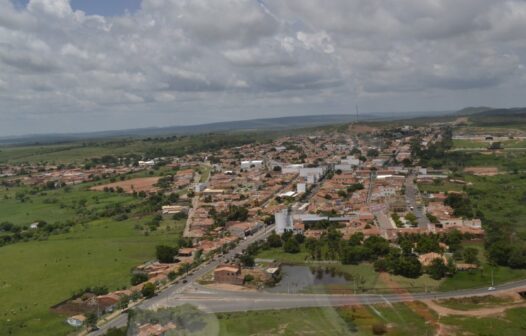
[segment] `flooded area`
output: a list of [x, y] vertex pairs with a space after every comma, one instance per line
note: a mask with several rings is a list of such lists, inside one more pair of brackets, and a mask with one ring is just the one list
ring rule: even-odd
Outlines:
[[274, 292], [293, 293], [300, 292], [314, 286], [335, 285], [343, 285], [352, 283], [352, 277], [346, 274], [337, 271], [335, 267], [327, 266], [308, 266], [284, 265], [281, 269], [282, 277], [281, 281], [271, 288], [266, 289], [269, 291]]

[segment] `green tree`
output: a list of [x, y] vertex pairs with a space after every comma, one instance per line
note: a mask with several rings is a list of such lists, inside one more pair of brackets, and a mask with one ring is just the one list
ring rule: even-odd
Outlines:
[[144, 285], [141, 290], [141, 294], [146, 298], [150, 298], [154, 296], [155, 294], [155, 285], [152, 283], [149, 282], [145, 284]]
[[131, 284], [134, 286], [142, 283], [148, 280], [148, 275], [144, 273], [140, 272], [137, 272], [133, 274], [131, 280]]
[[433, 260], [432, 260], [431, 264], [427, 267], [427, 272], [430, 276], [431, 278], [435, 280], [439, 280], [446, 276], [448, 271], [448, 267], [447, 266], [444, 262], [442, 258], [437, 258]]
[[271, 233], [267, 239], [267, 241], [270, 247], [274, 248], [281, 247], [282, 245], [282, 241], [280, 237], [274, 232], [272, 234]]
[[178, 252], [178, 249], [176, 248], [164, 245], [158, 245], [156, 248], [156, 256], [160, 263], [173, 263], [174, 261], [174, 256], [176, 256]]
[[463, 258], [466, 263], [475, 264], [479, 264], [478, 255], [479, 252], [478, 249], [472, 247], [468, 247], [464, 249], [463, 254]]
[[86, 316], [86, 325], [89, 331], [95, 328], [97, 324], [98, 318], [98, 316], [94, 313], [88, 313]]
[[286, 241], [283, 247], [285, 252], [294, 254], [300, 252], [300, 246], [296, 240], [294, 239], [290, 239]]

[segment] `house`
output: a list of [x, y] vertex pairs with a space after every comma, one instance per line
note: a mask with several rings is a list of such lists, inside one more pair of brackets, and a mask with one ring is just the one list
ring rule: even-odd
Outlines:
[[241, 270], [240, 266], [236, 265], [223, 264], [218, 266], [214, 271], [214, 283], [223, 283], [235, 285], [243, 285], [243, 279], [241, 275]]
[[78, 315], [72, 316], [67, 319], [66, 321], [69, 325], [73, 327], [78, 328], [82, 326], [86, 320], [86, 316], [82, 315], [84, 314], [80, 314]]
[[293, 224], [293, 233], [295, 234], [299, 234], [303, 235], [305, 230], [305, 224], [301, 222], [297, 222]]
[[164, 205], [166, 206], [162, 206], [162, 214], [171, 214], [188, 213], [188, 208], [187, 206], [173, 205]]

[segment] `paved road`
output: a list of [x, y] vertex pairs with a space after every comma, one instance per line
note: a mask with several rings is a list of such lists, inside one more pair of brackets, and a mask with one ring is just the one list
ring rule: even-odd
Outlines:
[[[199, 288], [199, 285], [194, 292], [184, 293], [157, 302], [154, 307], [171, 307], [187, 303], [195, 305], [207, 312], [215, 313], [220, 312], [233, 312], [253, 310], [286, 309], [292, 308], [358, 305], [389, 303], [454, 298], [484, 295], [489, 293], [487, 288], [472, 289], [447, 292], [440, 292], [408, 294], [393, 294], [383, 295], [369, 294], [347, 295], [301, 294], [283, 294], [264, 292], [231, 292]], [[500, 292], [515, 289], [526, 289], [526, 279], [516, 282], [504, 284], [496, 287], [495, 292]]]
[[419, 191], [413, 181], [416, 177], [413, 173], [406, 178], [405, 187], [405, 195], [406, 201], [411, 208], [412, 206], [412, 211], [417, 218], [419, 227], [425, 229], [429, 229], [431, 224], [425, 213], [425, 209], [424, 209], [423, 205], [417, 206], [416, 200], [419, 195]]

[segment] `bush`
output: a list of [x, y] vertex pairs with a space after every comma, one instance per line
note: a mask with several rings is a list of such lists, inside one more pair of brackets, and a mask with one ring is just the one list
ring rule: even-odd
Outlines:
[[155, 285], [151, 283], [146, 283], [143, 287], [141, 291], [142, 295], [146, 298], [150, 298], [154, 296], [155, 294]]
[[144, 273], [134, 273], [132, 276], [131, 280], [131, 284], [134, 286], [142, 283], [148, 280], [148, 275]]
[[387, 329], [385, 325], [381, 323], [377, 323], [372, 325], [372, 331], [374, 335], [382, 335], [386, 333], [387, 331]]

